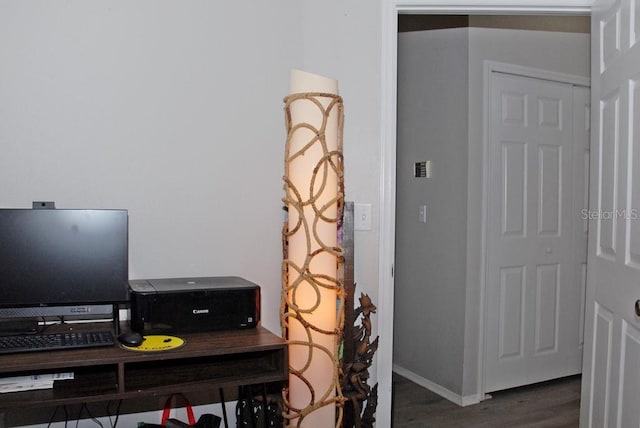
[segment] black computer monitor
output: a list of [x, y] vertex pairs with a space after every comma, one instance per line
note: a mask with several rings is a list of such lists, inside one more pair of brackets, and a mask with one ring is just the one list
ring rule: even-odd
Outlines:
[[128, 298], [128, 216], [127, 210], [49, 209], [0, 209], [0, 318], [79, 315], [105, 311], [119, 303], [126, 302]]

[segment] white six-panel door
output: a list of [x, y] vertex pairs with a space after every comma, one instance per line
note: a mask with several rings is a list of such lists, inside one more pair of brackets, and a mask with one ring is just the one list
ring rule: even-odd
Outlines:
[[586, 167], [588, 163], [588, 92], [586, 88], [576, 89], [570, 84], [493, 72], [491, 79], [491, 129], [489, 149], [489, 202], [487, 265], [487, 277], [485, 295], [485, 391], [489, 392], [578, 373], [581, 369], [582, 350], [581, 321], [584, 306], [585, 224], [581, 219], [581, 209], [585, 207]]
[[592, 53], [593, 125], [588, 263], [588, 277], [585, 334], [585, 345], [581, 408], [581, 426], [598, 428], [611, 427], [640, 427], [640, 319], [634, 310], [640, 294], [640, 0], [611, 1], [596, 0], [592, 16]]

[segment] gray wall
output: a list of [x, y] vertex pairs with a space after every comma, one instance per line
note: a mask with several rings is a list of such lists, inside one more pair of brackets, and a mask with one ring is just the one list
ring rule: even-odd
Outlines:
[[[473, 396], [478, 392], [479, 326], [480, 285], [482, 280], [483, 145], [484, 141], [483, 109], [484, 61], [490, 60], [581, 76], [589, 76], [589, 35], [557, 32], [470, 28], [399, 34], [398, 150], [395, 305], [394, 364], [463, 397]], [[433, 161], [433, 178], [423, 181], [409, 178], [411, 162], [428, 159]], [[428, 205], [427, 226], [417, 223], [418, 204]], [[441, 68], [440, 64], [464, 65], [465, 69]], [[469, 88], [462, 97], [457, 91], [458, 87]], [[435, 156], [449, 155], [434, 161]], [[462, 134], [464, 143], [457, 140]]]
[[[394, 334], [394, 363], [453, 391], [461, 392], [464, 349], [464, 335], [466, 270], [467, 156], [468, 139], [467, 128], [468, 82], [468, 28], [399, 34], [396, 232]], [[432, 178], [415, 178], [411, 175], [414, 162], [431, 160]], [[420, 223], [418, 213], [420, 204], [427, 204], [427, 224]]]

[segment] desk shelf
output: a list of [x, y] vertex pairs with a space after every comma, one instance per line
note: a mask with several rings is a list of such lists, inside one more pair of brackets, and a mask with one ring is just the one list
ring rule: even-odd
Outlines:
[[[5, 409], [65, 405], [98, 401], [129, 399], [146, 396], [164, 396], [172, 393], [201, 391], [214, 388], [277, 382], [284, 384], [287, 379], [287, 348], [283, 340], [261, 327], [251, 329], [178, 335], [187, 342], [182, 348], [168, 351], [148, 353], [124, 350], [118, 346], [111, 347], [4, 355], [0, 356], [0, 377], [44, 373], [73, 371], [76, 379], [55, 382], [53, 389], [29, 391], [0, 394], [0, 410]], [[59, 328], [78, 330], [92, 327], [73, 325]]]

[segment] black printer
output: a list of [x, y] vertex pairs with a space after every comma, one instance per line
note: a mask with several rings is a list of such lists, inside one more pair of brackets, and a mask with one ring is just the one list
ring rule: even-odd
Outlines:
[[130, 280], [129, 286], [131, 305], [131, 329], [143, 334], [169, 334], [253, 328], [258, 325], [260, 318], [260, 287], [254, 283], [239, 277], [227, 276], [221, 277], [175, 278]]

